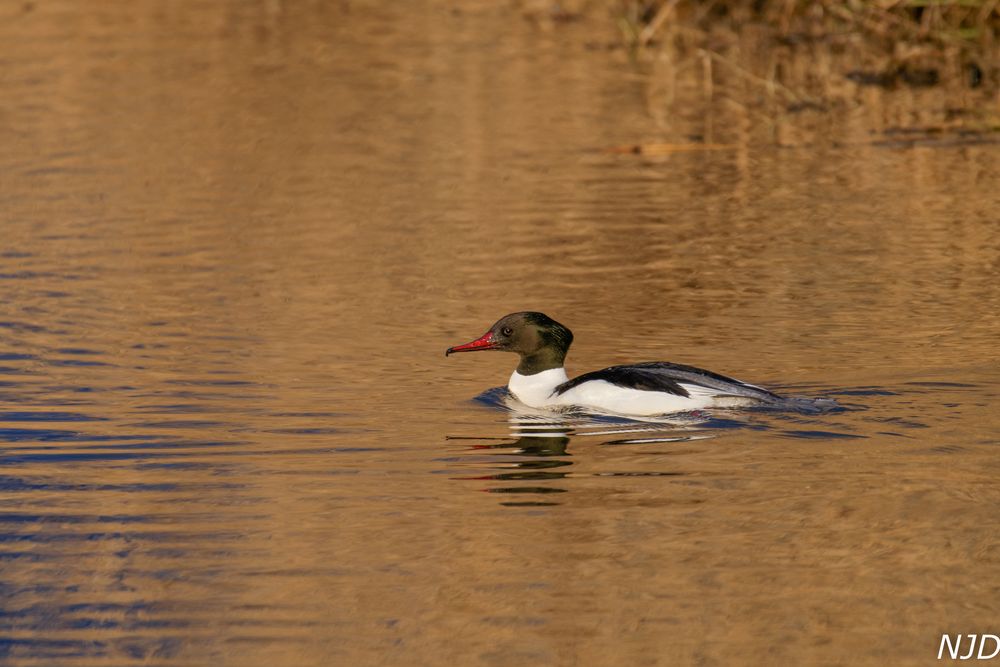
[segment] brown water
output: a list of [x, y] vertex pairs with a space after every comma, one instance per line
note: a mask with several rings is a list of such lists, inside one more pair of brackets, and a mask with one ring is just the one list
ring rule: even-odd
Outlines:
[[[656, 88], [613, 53], [583, 46], [604, 28], [587, 22], [545, 28], [503, 3], [453, 10], [434, 3], [134, 2], [8, 2], [0, 24], [0, 660], [9, 665], [404, 665], [931, 664], [943, 633], [1000, 633], [998, 392], [1000, 388], [1000, 165], [996, 146], [948, 142], [900, 146], [872, 141], [867, 129], [892, 123], [876, 105], [813, 121], [811, 141], [790, 147], [742, 111], [679, 88], [665, 117]], [[792, 393], [833, 397], [846, 409], [819, 414], [737, 412], [695, 416], [653, 428], [614, 419], [540, 425], [473, 396], [505, 382], [515, 359], [499, 353], [444, 358], [444, 348], [476, 336], [502, 314], [540, 309], [575, 329], [570, 374], [626, 361], [665, 359], [698, 365]], [[731, 148], [638, 156], [604, 151], [606, 147], [700, 135]]]

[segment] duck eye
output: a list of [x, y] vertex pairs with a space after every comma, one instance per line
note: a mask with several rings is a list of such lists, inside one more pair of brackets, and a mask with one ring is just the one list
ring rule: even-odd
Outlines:
[[510, 336], [512, 333], [512, 329], [509, 327], [506, 327], [502, 328], [501, 333], [505, 336]]

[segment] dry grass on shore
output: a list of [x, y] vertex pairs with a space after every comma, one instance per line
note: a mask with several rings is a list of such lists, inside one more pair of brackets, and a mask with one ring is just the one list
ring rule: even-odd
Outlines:
[[821, 114], [877, 105], [883, 120], [872, 131], [958, 132], [988, 135], [991, 143], [1000, 131], [1000, 0], [814, 0], [582, 0], [573, 8], [568, 0], [558, 6], [563, 21], [580, 15], [615, 23], [619, 37], [602, 46], [627, 53], [629, 60], [653, 82], [651, 89], [665, 91], [668, 102], [676, 89], [699, 90], [706, 99], [739, 107], [765, 120], [805, 112]]
[[637, 45], [646, 46], [655, 39], [659, 31], [672, 20], [704, 31], [720, 25], [736, 29], [749, 23], [771, 26], [777, 36], [785, 40], [812, 40], [828, 38], [834, 34], [856, 33], [865, 37], [869, 44], [882, 43], [883, 47], [892, 48], [899, 43], [935, 43], [942, 47], [956, 46], [963, 49], [972, 57], [987, 57], [1000, 32], [1000, 0], [855, 0], [846, 2], [786, 0], [715, 0], [698, 2], [690, 0], [619, 0], [611, 9], [617, 14], [626, 39]]

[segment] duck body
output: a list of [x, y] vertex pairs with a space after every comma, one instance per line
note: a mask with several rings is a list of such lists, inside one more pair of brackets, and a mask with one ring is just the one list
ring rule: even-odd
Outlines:
[[649, 416], [711, 408], [728, 408], [781, 403], [784, 398], [763, 388], [695, 367], [665, 362], [651, 362], [614, 366], [568, 379], [563, 362], [573, 337], [569, 330], [541, 313], [525, 312], [505, 316], [480, 338], [466, 344], [450, 348], [447, 353], [492, 349], [518, 352], [522, 360], [508, 382], [508, 390], [519, 401], [533, 408], [563, 409], [573, 407], [626, 416]]
[[641, 364], [617, 366], [585, 374], [570, 380], [563, 368], [552, 369], [531, 375], [522, 375], [515, 370], [508, 382], [507, 388], [516, 399], [531, 407], [540, 408], [580, 407], [620, 415], [649, 416], [711, 408], [731, 408], [778, 402], [782, 398], [759, 387], [687, 366], [662, 362], [646, 362]]

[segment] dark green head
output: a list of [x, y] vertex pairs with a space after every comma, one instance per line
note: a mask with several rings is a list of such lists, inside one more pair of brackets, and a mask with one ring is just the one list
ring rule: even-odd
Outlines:
[[520, 354], [520, 362], [516, 371], [523, 375], [529, 375], [553, 368], [563, 367], [565, 356], [573, 340], [573, 335], [569, 329], [540, 312], [520, 312], [507, 315], [499, 320], [481, 337], [468, 343], [450, 348], [446, 351], [446, 355], [456, 352], [462, 352], [486, 350], [497, 350], [514, 352]]

